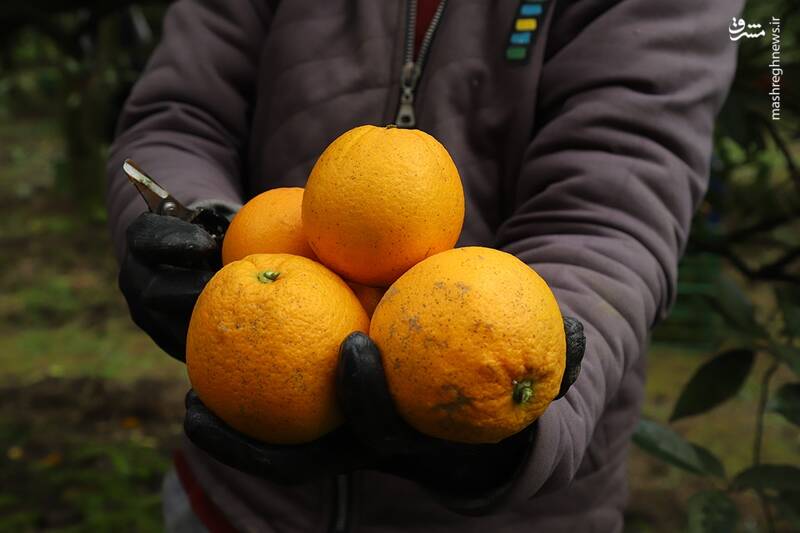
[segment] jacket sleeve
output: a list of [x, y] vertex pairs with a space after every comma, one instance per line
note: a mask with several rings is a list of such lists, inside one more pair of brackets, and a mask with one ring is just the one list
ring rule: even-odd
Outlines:
[[251, 107], [260, 50], [265, 37], [270, 16], [263, 0], [180, 0], [170, 7], [164, 21], [163, 38], [127, 101], [118, 122], [117, 137], [111, 148], [108, 163], [107, 207], [117, 257], [123, 256], [125, 230], [134, 217], [147, 208], [134, 188], [129, 184], [121, 169], [124, 158], [132, 158], [184, 204], [195, 205], [212, 202], [235, 209], [242, 201], [242, 159], [249, 135]]
[[[552, 287], [564, 314], [579, 318], [586, 328], [587, 348], [580, 377], [563, 400], [555, 401], [541, 418], [531, 453], [511, 495], [513, 500], [564, 488], [573, 480], [605, 409], [620, 392], [621, 384], [644, 353], [650, 327], [667, 312], [675, 297], [678, 260], [685, 246], [691, 218], [706, 189], [714, 120], [730, 85], [735, 68], [735, 45], [728, 39], [727, 28], [732, 16], [739, 14], [742, 2], [725, 0], [653, 2], [649, 0], [560, 2], [556, 5], [542, 71], [535, 134], [526, 151], [515, 191], [514, 213], [498, 230], [497, 247], [513, 254], [534, 268]], [[632, 430], [632, 415], [620, 428], [627, 438]]]

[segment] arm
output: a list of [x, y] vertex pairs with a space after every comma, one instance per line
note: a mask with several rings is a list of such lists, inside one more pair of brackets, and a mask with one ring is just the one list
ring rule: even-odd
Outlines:
[[515, 211], [497, 233], [497, 247], [514, 254], [537, 270], [553, 289], [564, 313], [582, 320], [588, 343], [581, 376], [563, 400], [553, 404], [540, 419], [532, 451], [513, 496], [521, 499], [569, 485], [579, 468], [601, 415], [619, 391], [624, 376], [643, 355], [649, 330], [667, 311], [675, 297], [678, 259], [686, 243], [691, 217], [705, 190], [710, 157], [713, 122], [734, 73], [735, 48], [726, 35], [727, 22], [741, 10], [741, 2], [676, 0], [665, 4], [647, 0], [559, 3], [553, 21], [541, 79], [537, 131], [526, 152], [515, 193]]
[[169, 9], [164, 22], [164, 35], [146, 70], [134, 88], [119, 119], [117, 137], [112, 146], [108, 164], [107, 204], [117, 257], [122, 258], [125, 248], [125, 231], [133, 219], [146, 208], [134, 188], [129, 185], [121, 170], [123, 160], [130, 156], [183, 203], [196, 205], [210, 201], [233, 208], [242, 203], [242, 157], [249, 134], [249, 117], [260, 51], [270, 18], [265, 2], [254, 0], [180, 0]]
[[[182, 202], [196, 206], [200, 204], [236, 207], [241, 201], [241, 161], [249, 131], [249, 117], [260, 50], [268, 26], [267, 0], [179, 0], [170, 10], [165, 20], [164, 39], [125, 106], [109, 162], [108, 205], [117, 254], [122, 260], [119, 282], [134, 321], [165, 351], [179, 360], [184, 360], [186, 333], [192, 310], [199, 293], [220, 265], [220, 246], [202, 227], [167, 216], [141, 212], [147, 208], [120, 170], [124, 159], [131, 156]], [[282, 483], [298, 483], [368, 465], [373, 460], [369, 451], [362, 448], [345, 426], [316, 441], [298, 446], [272, 446], [255, 441], [233, 430], [204, 407], [193, 391], [186, 398], [185, 432], [194, 443], [216, 459], [235, 468]]]

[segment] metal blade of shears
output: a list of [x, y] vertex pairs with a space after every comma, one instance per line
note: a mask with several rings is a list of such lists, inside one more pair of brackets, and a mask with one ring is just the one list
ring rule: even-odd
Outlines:
[[157, 214], [176, 217], [183, 220], [191, 222], [197, 215], [197, 211], [186, 207], [176, 199], [153, 179], [149, 176], [130, 159], [126, 159], [123, 165], [123, 169], [129, 180], [136, 188], [148, 206], [150, 211]]

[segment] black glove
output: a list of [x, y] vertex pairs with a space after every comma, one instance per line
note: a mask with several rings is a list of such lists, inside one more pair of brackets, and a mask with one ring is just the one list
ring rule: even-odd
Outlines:
[[[501, 500], [519, 470], [526, 462], [537, 427], [535, 423], [518, 433], [496, 444], [462, 444], [427, 436], [415, 430], [402, 419], [396, 410], [386, 382], [379, 350], [369, 337], [361, 333], [353, 333], [343, 343], [339, 361], [338, 389], [342, 407], [355, 435], [379, 460], [379, 466], [382, 470], [414, 480], [431, 489], [449, 507], [466, 514], [479, 514], [485, 512]], [[585, 347], [585, 340], [582, 324], [577, 319], [566, 317], [564, 322], [567, 339], [567, 362], [558, 398], [562, 397], [577, 378]]]
[[[189, 223], [175, 217], [159, 215], [147, 212], [136, 218], [127, 229], [127, 251], [119, 275], [119, 286], [127, 301], [133, 321], [151, 337], [160, 348], [176, 359], [184, 361], [187, 329], [193, 308], [201, 290], [221, 265], [221, 237], [227, 227], [227, 219], [209, 210], [205, 210], [198, 219], [202, 223]], [[213, 226], [214, 236], [209, 230]]]
[[[341, 402], [348, 422], [343, 426], [313, 442], [299, 445], [271, 445], [249, 437], [233, 429], [211, 412], [192, 390], [187, 395], [184, 431], [193, 443], [220, 462], [249, 474], [285, 484], [302, 483], [316, 478], [349, 472], [358, 469], [376, 469], [411, 479], [435, 490], [440, 489], [445, 500], [451, 493], [456, 495], [451, 507], [469, 514], [484, 512], [492, 502], [496, 502], [505, 490], [504, 484], [526, 460], [536, 428], [536, 423], [498, 444], [462, 444], [425, 436], [412, 428], [398, 416], [387, 387], [379, 351], [369, 337], [361, 333], [353, 333], [342, 343], [337, 379]], [[570, 318], [564, 321], [568, 336], [567, 370], [561, 385], [565, 392], [577, 376], [585, 342], [580, 322]]]
[[186, 398], [186, 416], [184, 422], [185, 433], [194, 444], [220, 462], [249, 474], [287, 485], [303, 483], [313, 479], [339, 474], [370, 467], [376, 463], [374, 455], [354, 438], [349, 426], [345, 425], [312, 442], [298, 445], [271, 445], [251, 438], [233, 429], [206, 408], [194, 391], [190, 390]]

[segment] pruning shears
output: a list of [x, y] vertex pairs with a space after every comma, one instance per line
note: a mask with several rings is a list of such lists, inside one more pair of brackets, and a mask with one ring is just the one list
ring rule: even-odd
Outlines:
[[165, 216], [172, 216], [191, 223], [200, 225], [211, 234], [214, 239], [221, 243], [229, 223], [226, 218], [212, 210], [203, 208], [193, 209], [185, 206], [147, 174], [131, 159], [126, 159], [123, 164], [123, 169], [129, 180], [136, 188], [152, 213]]

